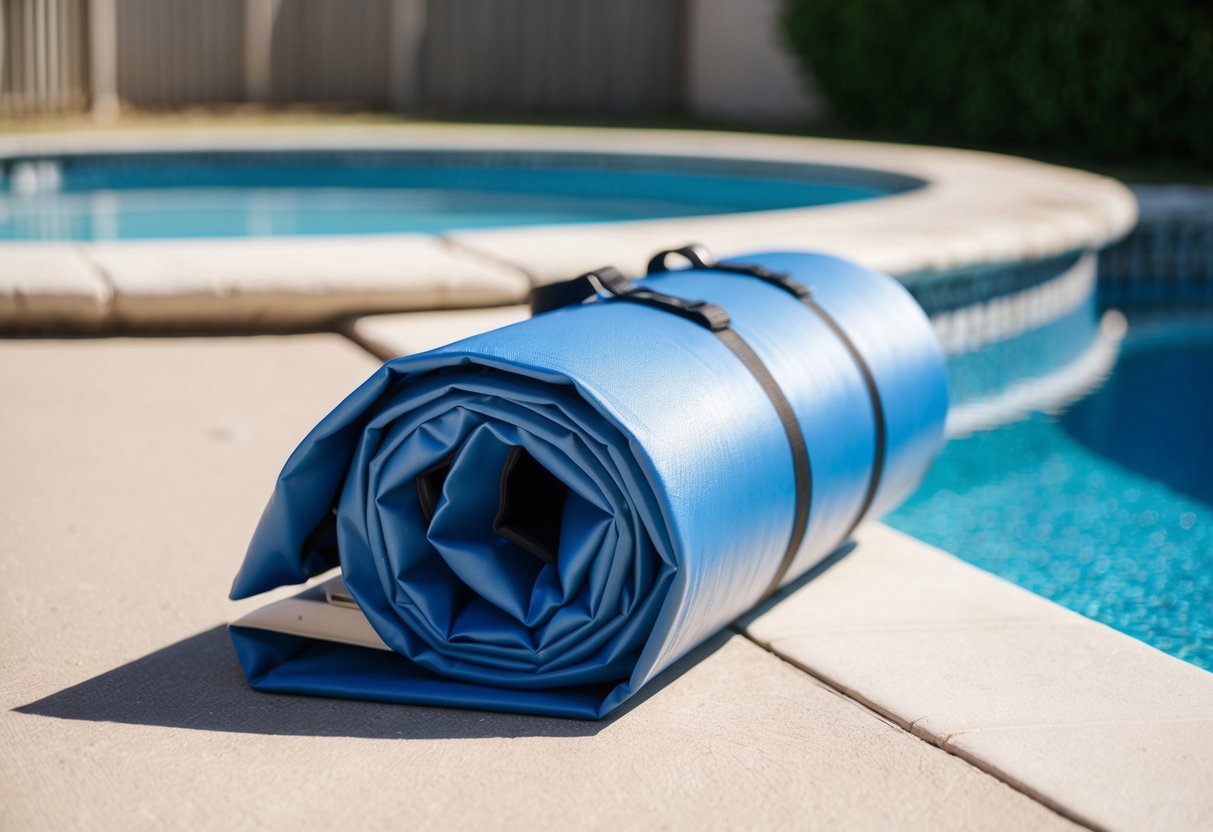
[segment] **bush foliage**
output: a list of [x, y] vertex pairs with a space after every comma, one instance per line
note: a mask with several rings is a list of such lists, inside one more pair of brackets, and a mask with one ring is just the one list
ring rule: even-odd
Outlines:
[[1009, 0], [988, 3], [969, 0], [788, 0], [783, 19], [784, 32], [796, 55], [824, 93], [838, 117], [853, 127], [916, 140], [1045, 151], [1105, 160], [1180, 159], [1203, 166], [1213, 164], [1213, 1], [1197, 0]]

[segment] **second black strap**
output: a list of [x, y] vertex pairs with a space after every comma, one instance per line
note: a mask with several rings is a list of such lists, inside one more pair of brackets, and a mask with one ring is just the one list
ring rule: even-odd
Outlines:
[[758, 382], [775, 409], [788, 440], [793, 466], [795, 505], [792, 528], [785, 551], [775, 573], [762, 594], [764, 599], [777, 591], [793, 563], [807, 532], [812, 496], [812, 481], [810, 460], [807, 444], [792, 405], [762, 360], [738, 333], [730, 328], [716, 332], [717, 337], [733, 352]]
[[844, 348], [855, 365], [867, 390], [873, 411], [874, 439], [873, 461], [864, 497], [844, 535], [849, 537], [871, 508], [883, 477], [887, 453], [887, 422], [882, 398], [871, 368], [853, 340], [833, 316], [814, 299], [811, 288], [782, 273], [754, 264], [716, 262], [706, 248], [698, 244], [690, 244], [681, 248], [658, 252], [649, 262], [647, 271], [650, 275], [669, 271], [669, 255], [678, 255], [693, 268], [735, 274], [759, 279], [791, 295], [814, 313], [828, 328]]

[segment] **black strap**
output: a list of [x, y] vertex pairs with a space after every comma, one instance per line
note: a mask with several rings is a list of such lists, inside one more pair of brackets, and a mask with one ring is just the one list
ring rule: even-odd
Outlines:
[[762, 360], [735, 330], [728, 329], [715, 333], [742, 362], [758, 382], [774, 407], [787, 437], [792, 457], [794, 480], [795, 506], [792, 528], [786, 548], [774, 575], [763, 593], [763, 599], [776, 592], [791, 566], [806, 534], [812, 498], [812, 481], [810, 460], [807, 445], [792, 405]]
[[778, 589], [803, 541], [808, 525], [812, 483], [808, 448], [792, 405], [757, 353], [732, 327], [727, 313], [719, 306], [699, 300], [687, 300], [634, 285], [615, 268], [607, 266], [562, 283], [532, 291], [531, 312], [551, 311], [557, 299], [565, 301], [561, 305], [573, 305], [597, 296], [602, 301], [624, 301], [650, 306], [686, 319], [709, 330], [739, 359], [756, 380], [774, 407], [788, 439], [792, 457], [796, 500], [792, 530], [784, 553], [774, 576], [764, 593], [764, 598]]
[[579, 304], [594, 296], [598, 291], [590, 281], [587, 274], [576, 278], [535, 287], [531, 291], [529, 297], [530, 314], [534, 316], [568, 306]]
[[757, 278], [793, 295], [818, 316], [838, 339], [858, 369], [872, 404], [875, 434], [873, 462], [865, 496], [845, 535], [849, 536], [866, 515], [873, 502], [883, 475], [887, 452], [887, 423], [882, 399], [870, 367], [853, 341], [833, 316], [816, 302], [811, 288], [802, 284], [785, 274], [773, 272], [760, 265], [712, 262], [712, 257], [704, 245], [690, 244], [681, 248], [658, 252], [648, 263], [648, 274], [654, 274], [669, 271], [669, 255], [678, 255], [689, 263], [692, 268], [735, 274]]
[[849, 537], [870, 509], [882, 480], [887, 454], [887, 428], [885, 411], [880, 393], [870, 367], [852, 340], [832, 316], [812, 298], [805, 300], [805, 304], [816, 313], [835, 335], [851, 357], [860, 373], [869, 396], [873, 411], [874, 439], [873, 459], [866, 493], [858, 511], [847, 529], [844, 538]]

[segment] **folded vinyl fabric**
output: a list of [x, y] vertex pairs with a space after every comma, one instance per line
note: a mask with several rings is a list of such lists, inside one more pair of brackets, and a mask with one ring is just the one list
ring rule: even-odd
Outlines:
[[[885, 512], [914, 489], [940, 446], [947, 405], [944, 362], [927, 318], [897, 281], [835, 257], [807, 253], [762, 253], [703, 267], [660, 272], [632, 285], [649, 293], [707, 303], [718, 315], [713, 328], [659, 306], [608, 293], [431, 351], [388, 362], [317, 425], [287, 461], [230, 594], [237, 599], [305, 580], [337, 567], [368, 638], [260, 624], [254, 615], [233, 625], [230, 632], [249, 682], [259, 690], [589, 718], [602, 718], [669, 665], [779, 587], [802, 575], [839, 546], [861, 518]], [[812, 287], [807, 299], [745, 272], [741, 264]]]

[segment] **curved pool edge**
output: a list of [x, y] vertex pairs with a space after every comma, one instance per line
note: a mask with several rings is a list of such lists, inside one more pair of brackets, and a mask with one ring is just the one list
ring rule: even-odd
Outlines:
[[138, 131], [0, 136], [0, 157], [69, 153], [203, 150], [400, 149], [516, 150], [670, 156], [787, 162], [870, 171], [873, 178], [922, 179], [926, 186], [871, 200], [810, 208], [573, 226], [544, 226], [425, 235], [60, 243], [0, 243], [0, 330], [53, 333], [188, 329], [193, 330], [268, 331], [326, 326], [343, 317], [377, 312], [505, 305], [523, 300], [531, 286], [609, 263], [638, 274], [653, 251], [697, 239], [721, 256], [763, 249], [811, 249], [832, 253], [899, 276], [922, 276], [996, 264], [1018, 263], [1106, 247], [1128, 233], [1136, 221], [1136, 202], [1126, 187], [1106, 177], [1007, 156], [939, 148], [750, 134], [623, 129], [423, 125], [410, 127], [222, 130], [204, 132]]

